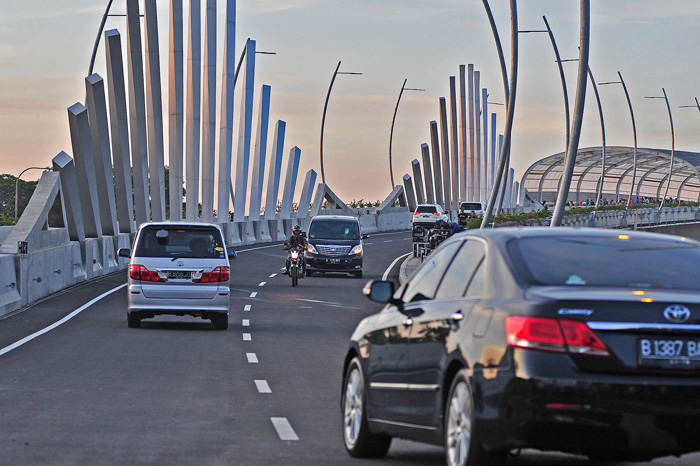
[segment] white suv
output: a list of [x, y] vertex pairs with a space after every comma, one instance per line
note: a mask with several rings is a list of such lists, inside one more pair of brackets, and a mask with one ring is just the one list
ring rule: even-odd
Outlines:
[[412, 222], [413, 226], [420, 225], [431, 229], [437, 221], [441, 220], [445, 222], [449, 222], [449, 217], [440, 205], [436, 204], [419, 204], [416, 209], [413, 215]]
[[463, 209], [466, 214], [471, 215], [473, 211], [473, 214], [474, 217], [480, 216], [484, 214], [485, 204], [481, 202], [460, 202], [460, 209]]
[[163, 315], [192, 316], [211, 320], [215, 329], [228, 329], [230, 259], [235, 258], [235, 251], [226, 249], [221, 230], [217, 224], [180, 222], [154, 222], [141, 225], [136, 234], [132, 250], [125, 248], [118, 249], [118, 256], [130, 258], [128, 285], [127, 323], [129, 327], [139, 328], [143, 319]]

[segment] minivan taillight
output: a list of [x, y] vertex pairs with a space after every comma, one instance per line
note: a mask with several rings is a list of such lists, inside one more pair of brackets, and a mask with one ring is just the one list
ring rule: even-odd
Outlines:
[[201, 277], [200, 282], [203, 283], [224, 282], [229, 280], [230, 276], [230, 268], [226, 266], [220, 266], [209, 272], [203, 272]]
[[148, 270], [145, 266], [132, 264], [129, 269], [129, 275], [132, 280], [146, 281], [150, 281], [157, 282], [161, 281], [160, 277], [157, 271], [152, 271]]
[[506, 334], [508, 346], [542, 350], [547, 351], [603, 356], [610, 356], [609, 352], [603, 343], [585, 323], [577, 321], [562, 320], [534, 317], [509, 316], [506, 320]]

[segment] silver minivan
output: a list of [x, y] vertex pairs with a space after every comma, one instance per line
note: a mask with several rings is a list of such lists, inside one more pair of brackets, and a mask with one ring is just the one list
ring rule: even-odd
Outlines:
[[226, 249], [220, 227], [215, 224], [192, 222], [152, 222], [142, 224], [137, 231], [132, 249], [120, 248], [117, 256], [130, 258], [129, 269], [127, 323], [129, 327], [136, 328], [140, 327], [141, 320], [159, 315], [193, 316], [211, 320], [216, 329], [228, 329], [230, 259], [235, 258], [235, 251]]

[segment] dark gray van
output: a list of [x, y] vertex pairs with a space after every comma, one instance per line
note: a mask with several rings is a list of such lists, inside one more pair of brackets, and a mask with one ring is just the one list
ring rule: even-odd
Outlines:
[[362, 239], [368, 238], [368, 235], [362, 235], [358, 219], [351, 216], [343, 216], [334, 215], [330, 216], [316, 216], [311, 220], [307, 234], [308, 245], [305, 253], [306, 269], [306, 275], [309, 276], [317, 272], [338, 272], [349, 273], [356, 277], [362, 277], [363, 253]]

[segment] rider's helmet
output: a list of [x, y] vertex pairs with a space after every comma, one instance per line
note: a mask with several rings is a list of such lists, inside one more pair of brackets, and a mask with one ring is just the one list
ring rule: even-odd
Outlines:
[[293, 226], [292, 230], [294, 234], [300, 234], [302, 230], [300, 225], [297, 224]]

